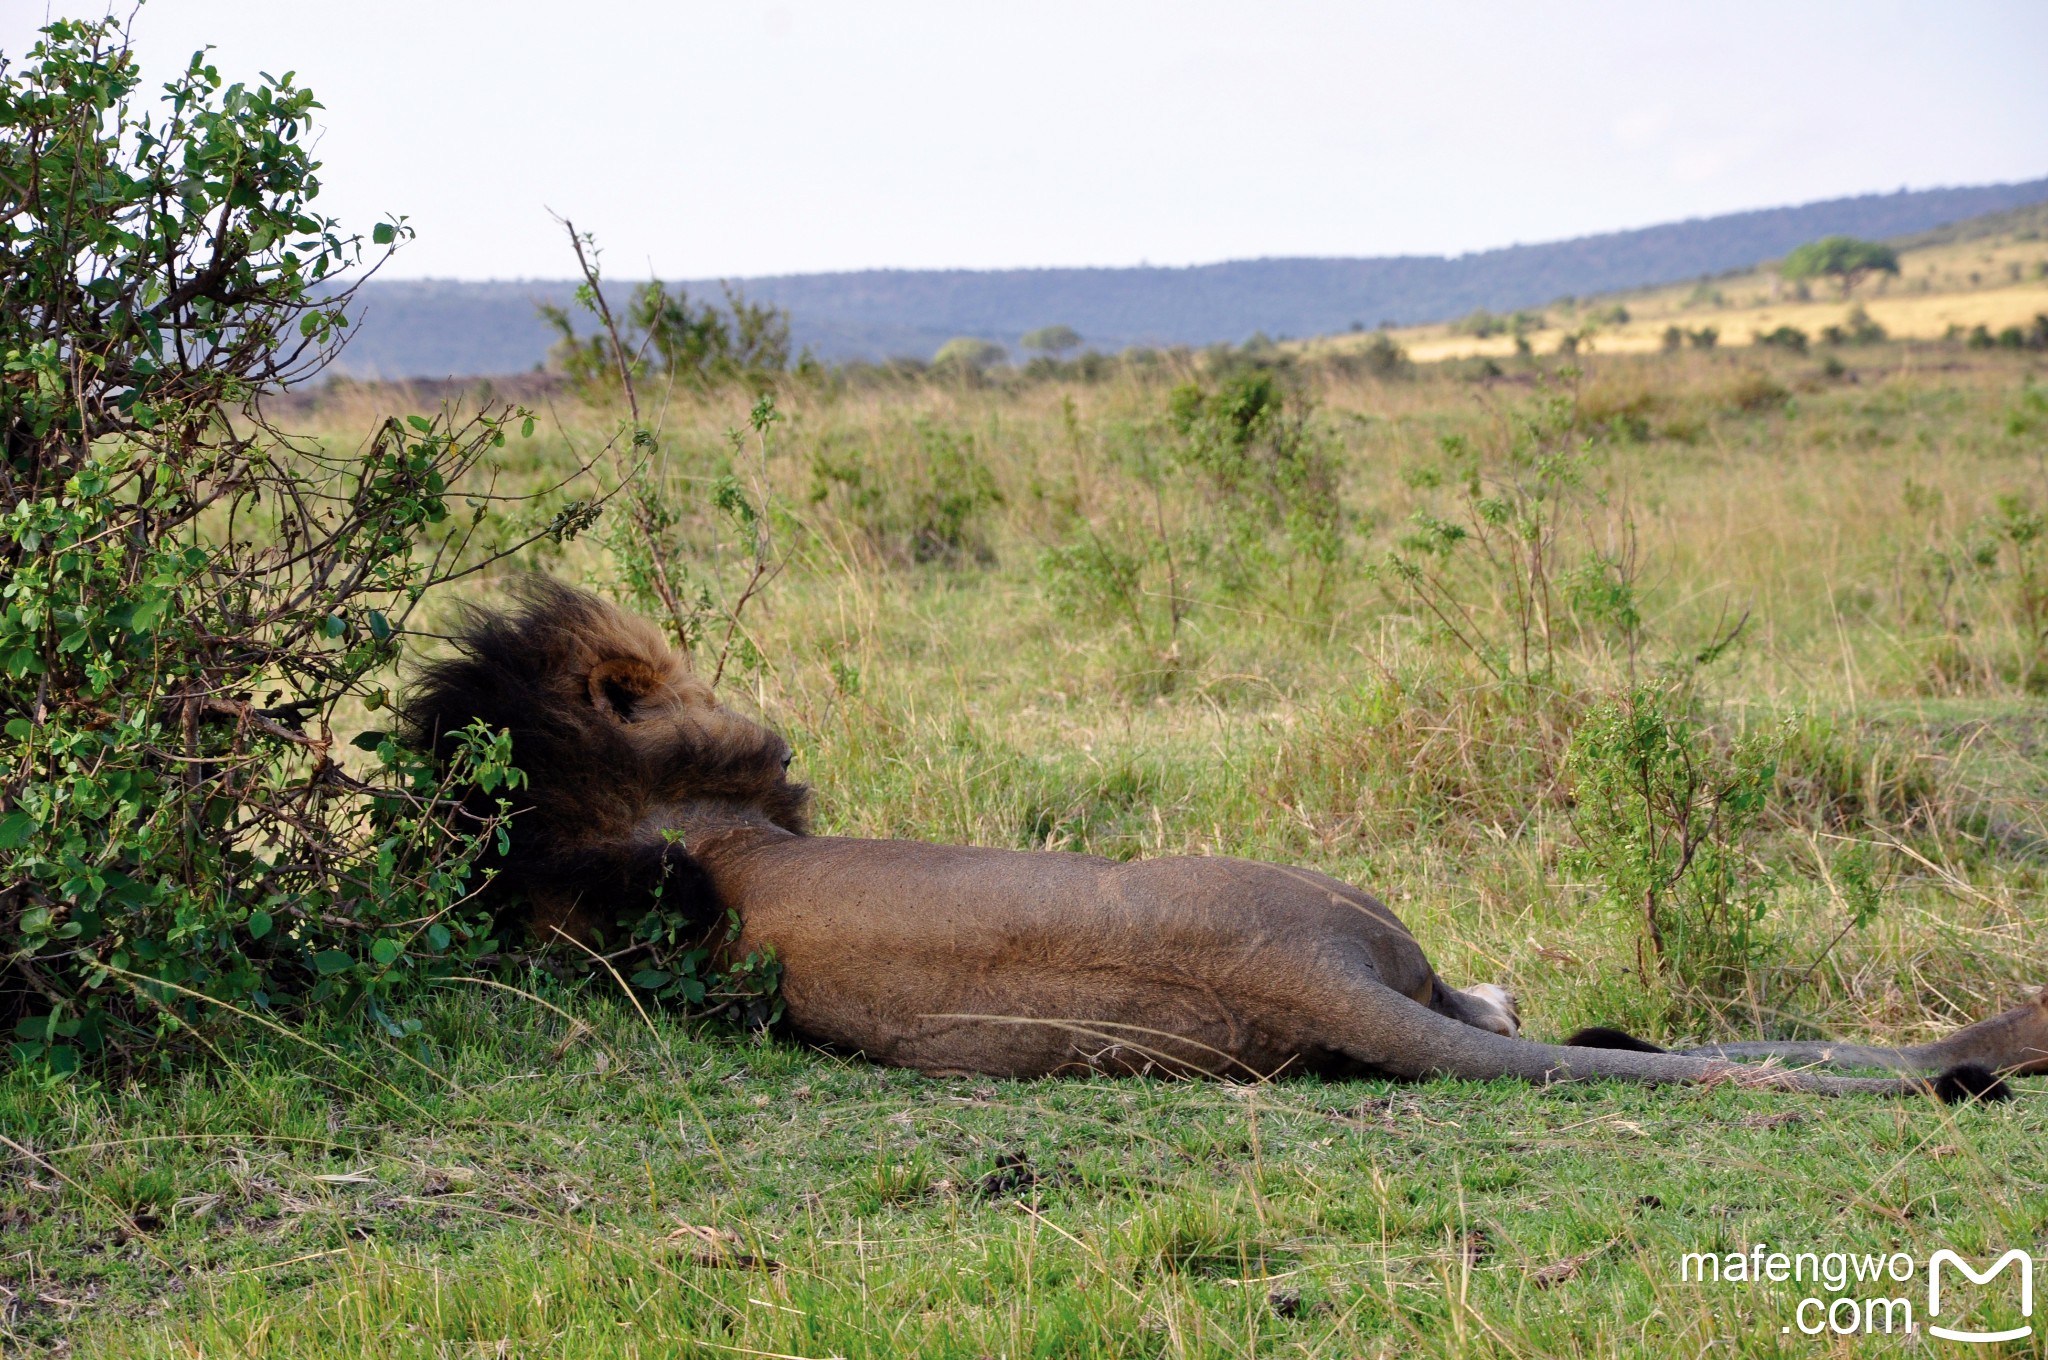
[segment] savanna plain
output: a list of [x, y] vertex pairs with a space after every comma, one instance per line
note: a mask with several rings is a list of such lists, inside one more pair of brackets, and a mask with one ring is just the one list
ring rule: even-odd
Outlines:
[[[834, 374], [779, 383], [770, 412], [740, 385], [639, 393], [654, 438], [634, 447], [615, 399], [553, 386], [513, 392], [537, 417], [494, 466], [501, 486], [570, 500], [625, 486], [595, 522], [530, 550], [522, 563], [648, 608], [647, 544], [715, 604], [695, 651], [729, 697], [790, 737], [824, 831], [1126, 856], [1230, 854], [1310, 866], [1378, 892], [1455, 985], [1508, 984], [1533, 1038], [1615, 1023], [1665, 1042], [1822, 1035], [1912, 1043], [2025, 1001], [2048, 982], [2040, 897], [2048, 870], [2048, 391], [2039, 354], [1892, 340], [1822, 357], [1753, 349], [1508, 358], [1483, 369], [1227, 350], [993, 372]], [[207, 1057], [158, 1076], [0, 1076], [0, 1123], [18, 1154], [0, 1183], [0, 1346], [13, 1353], [228, 1356], [1798, 1355], [1901, 1343], [1784, 1331], [1808, 1286], [1681, 1282], [1682, 1253], [1773, 1248], [1884, 1253], [2048, 1247], [2047, 1107], [2037, 1078], [1997, 1107], [1595, 1084], [945, 1079], [886, 1069], [662, 1000], [665, 976], [560, 964], [421, 987], [417, 1034], [230, 1024]], [[351, 449], [407, 394], [337, 383], [294, 401], [283, 423]], [[632, 542], [633, 495], [679, 509]], [[1698, 877], [1658, 848], [1680, 834], [1699, 841]]]

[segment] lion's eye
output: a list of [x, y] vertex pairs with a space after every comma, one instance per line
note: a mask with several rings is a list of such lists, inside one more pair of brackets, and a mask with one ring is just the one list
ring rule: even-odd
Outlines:
[[786, 751], [783, 756], [781, 762], [782, 769], [786, 771], [790, 766], [793, 760], [793, 752]]

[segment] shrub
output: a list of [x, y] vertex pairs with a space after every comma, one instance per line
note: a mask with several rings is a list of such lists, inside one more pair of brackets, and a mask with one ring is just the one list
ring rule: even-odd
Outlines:
[[[1446, 490], [1410, 516], [1410, 529], [1371, 571], [1390, 596], [1416, 608], [1432, 635], [1474, 660], [1500, 683], [1549, 685], [1558, 682], [1565, 647], [1576, 642], [1618, 647], [1632, 659], [1641, 640], [1641, 618], [1635, 594], [1633, 535], [1626, 516], [1585, 483], [1589, 460], [1581, 429], [1588, 421], [1573, 390], [1558, 387], [1515, 416], [1507, 447], [1489, 459], [1463, 436], [1448, 436], [1440, 443], [1447, 465], [1434, 481]], [[1623, 407], [1648, 396], [1616, 392]]]
[[[700, 387], [719, 381], [760, 378], [788, 370], [791, 364], [790, 316], [786, 311], [749, 302], [741, 288], [722, 284], [725, 308], [692, 302], [684, 288], [653, 279], [634, 290], [621, 325], [597, 295], [595, 252], [591, 237], [565, 222], [586, 271], [586, 284], [577, 291], [578, 306], [598, 318], [599, 330], [581, 337], [567, 309], [542, 304], [539, 315], [560, 335], [550, 354], [550, 364], [592, 395], [616, 391], [623, 362], [630, 374], [678, 380]], [[808, 352], [797, 361], [800, 369], [812, 366]]]
[[[357, 454], [286, 439], [264, 419], [260, 396], [317, 370], [341, 342], [350, 294], [345, 277], [366, 244], [316, 212], [310, 93], [287, 78], [228, 84], [200, 52], [170, 84], [161, 106], [139, 107], [140, 74], [115, 20], [52, 23], [23, 68], [1, 71], [0, 349], [5, 351], [0, 532], [0, 1003], [23, 1059], [68, 1069], [93, 1048], [128, 1048], [219, 1015], [216, 1004], [272, 1013], [323, 1004], [358, 1007], [395, 1037], [408, 1031], [385, 1007], [398, 981], [491, 951], [489, 922], [469, 904], [471, 857], [504, 828], [462, 813], [419, 759], [374, 732], [355, 743], [370, 753], [367, 771], [344, 770], [333, 732], [343, 705], [377, 711], [410, 614], [437, 584], [472, 568], [504, 522], [456, 489], [522, 423], [518, 413], [387, 420]], [[503, 739], [477, 732], [451, 773], [490, 792], [517, 780]], [[527, 535], [568, 535], [589, 519], [574, 505]], [[371, 243], [396, 244], [406, 229], [387, 221]]]
[[692, 304], [680, 284], [672, 292], [657, 278], [636, 288], [628, 310], [632, 326], [645, 337], [657, 373], [702, 380], [782, 372], [791, 364], [789, 312], [749, 302], [741, 288], [721, 283], [725, 304], [723, 311], [709, 304]]
[[1751, 845], [1773, 791], [1780, 737], [1758, 735], [1720, 744], [1684, 702], [1660, 690], [1641, 688], [1597, 708], [1575, 732], [1565, 767], [1572, 785], [1573, 866], [1599, 883], [1600, 902], [1637, 940], [1638, 975], [1646, 986], [1658, 975], [1711, 1003], [1740, 994], [1766, 945], [1760, 931], [1773, 885], [1767, 872], [1751, 869]]
[[1169, 399], [1169, 422], [1182, 439], [1170, 455], [1180, 467], [1200, 473], [1206, 495], [1214, 563], [1226, 594], [1266, 594], [1312, 612], [1323, 607], [1343, 547], [1335, 456], [1310, 427], [1307, 414], [1287, 415], [1285, 396], [1272, 372], [1245, 369], [1229, 377], [1211, 392], [1191, 383], [1175, 389]]
[[1374, 333], [1358, 353], [1358, 357], [1368, 373], [1380, 377], [1404, 376], [1413, 369], [1410, 357], [1403, 347], [1384, 331]]
[[1752, 341], [1759, 346], [1782, 348], [1803, 355], [1809, 347], [1809, 337], [1806, 332], [1790, 325], [1782, 325], [1768, 332], [1754, 332]]
[[[2041, 351], [2048, 348], [2048, 314], [2038, 315], [2026, 326], [2011, 326], [2000, 329], [1993, 340], [1985, 327], [1977, 327], [1970, 337], [1972, 347], [1987, 348], [1994, 344], [2000, 348]], [[1985, 342], [1980, 343], [1979, 334], [1986, 336]]]
[[957, 337], [949, 340], [936, 351], [931, 362], [934, 369], [944, 369], [956, 372], [978, 372], [1006, 360], [1006, 352], [1000, 344], [974, 337]]
[[1842, 324], [1826, 326], [1821, 333], [1822, 343], [1833, 346], [1876, 344], [1888, 337], [1885, 328], [1873, 320], [1860, 303], [1851, 308]]
[[1690, 331], [1674, 324], [1666, 327], [1661, 337], [1661, 347], [1664, 353], [1673, 353], [1685, 348], [1688, 344], [1697, 349], [1713, 349], [1716, 345], [1720, 336], [1716, 327], [1704, 327]]
[[1319, 617], [1330, 606], [1345, 548], [1335, 455], [1328, 434], [1315, 426], [1308, 413], [1289, 413], [1289, 397], [1276, 370], [1232, 364], [1213, 387], [1189, 381], [1171, 391], [1165, 421], [1124, 430], [1114, 460], [1133, 482], [1129, 493], [1082, 506], [1064, 541], [1041, 554], [1040, 575], [1048, 601], [1061, 613], [1124, 626], [1160, 674], [1172, 675], [1182, 623], [1201, 600], [1253, 598], [1297, 619]]

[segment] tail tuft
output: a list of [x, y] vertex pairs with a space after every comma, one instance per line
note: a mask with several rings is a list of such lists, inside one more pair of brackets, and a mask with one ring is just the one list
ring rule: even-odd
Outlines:
[[1565, 1046], [1629, 1051], [1647, 1053], [1667, 1053], [1666, 1049], [1617, 1029], [1600, 1026], [1581, 1028], [1564, 1041]]
[[1951, 1105], [1968, 1103], [1973, 1100], [1984, 1103], [2008, 1101], [2014, 1096], [2007, 1083], [1989, 1069], [1973, 1064], [1960, 1064], [1940, 1074], [1933, 1083], [1934, 1092], [1943, 1103]]

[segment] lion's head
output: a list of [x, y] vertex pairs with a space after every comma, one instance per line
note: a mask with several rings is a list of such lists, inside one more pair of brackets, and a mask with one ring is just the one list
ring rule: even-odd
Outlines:
[[693, 878], [686, 851], [669, 836], [688, 816], [709, 812], [767, 821], [801, 835], [807, 828], [809, 788], [788, 778], [790, 748], [780, 735], [722, 704], [656, 627], [594, 596], [542, 577], [528, 577], [510, 587], [513, 608], [467, 610], [454, 636], [455, 655], [422, 665], [402, 703], [402, 737], [446, 762], [454, 754], [455, 734], [476, 721], [511, 734], [513, 762], [526, 776], [526, 788], [515, 791], [510, 853], [497, 863], [502, 889], [534, 898], [620, 898], [615, 904], [588, 903], [605, 914], [638, 915], [658, 881], [669, 904], [702, 911], [714, 905], [678, 903]]

